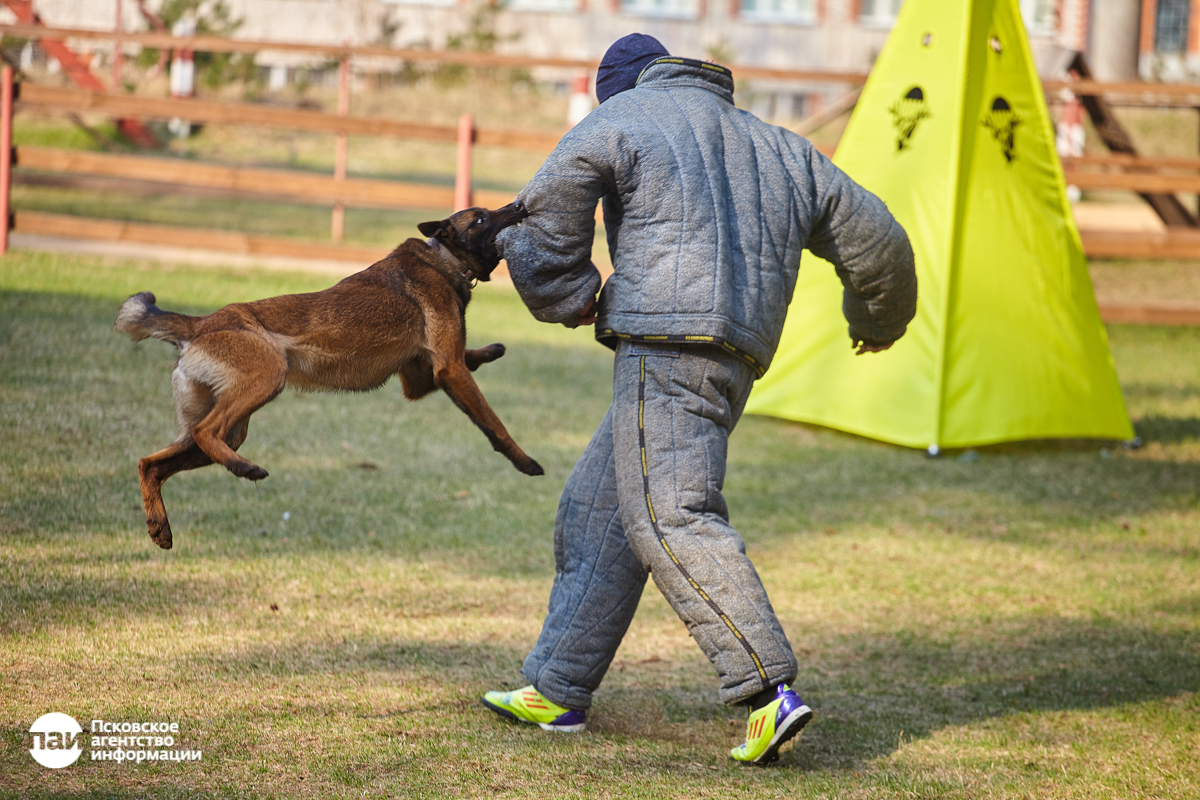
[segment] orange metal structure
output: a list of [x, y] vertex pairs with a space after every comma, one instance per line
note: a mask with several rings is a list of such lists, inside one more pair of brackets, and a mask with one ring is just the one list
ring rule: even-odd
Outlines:
[[[56, 59], [73, 83], [81, 88], [93, 91], [104, 92], [105, 88], [102, 82], [91, 72], [87, 61], [70, 49], [64, 41], [45, 38], [39, 38], [39, 44], [47, 54]], [[117, 119], [117, 125], [121, 133], [140, 147], [157, 147], [159, 142], [152, 132], [141, 122], [135, 119]], [[5, 5], [15, 14], [19, 22], [29, 25], [44, 26], [43, 22], [33, 8], [33, 0], [4, 0]], [[119, 87], [114, 87], [114, 91], [119, 91]]]

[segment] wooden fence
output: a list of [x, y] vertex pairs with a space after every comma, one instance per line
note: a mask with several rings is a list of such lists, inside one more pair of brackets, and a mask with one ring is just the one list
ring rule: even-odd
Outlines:
[[[164, 184], [311, 203], [410, 209], [453, 209], [475, 203], [495, 207], [511, 200], [509, 194], [470, 190], [469, 157], [457, 191], [451, 188], [403, 182], [316, 175], [293, 171], [215, 166], [162, 157], [109, 154], [25, 146], [10, 151], [13, 164], [23, 170]], [[14, 88], [19, 106], [153, 118], [178, 117], [195, 121], [344, 134], [374, 135], [458, 143], [460, 154], [476, 145], [529, 148], [547, 153], [557, 141], [557, 135], [527, 131], [419, 124], [372, 118], [174, 98], [145, 98], [23, 83]], [[1067, 182], [1082, 188], [1174, 193], [1200, 193], [1200, 158], [1155, 158], [1108, 155], [1064, 160]], [[1173, 229], [1163, 233], [1125, 232], [1085, 233], [1084, 242], [1089, 256], [1135, 258], [1200, 258], [1200, 237], [1194, 231]], [[122, 223], [96, 223], [75, 228], [79, 235], [99, 235], [107, 224], [112, 231], [99, 236], [104, 239], [128, 239], [134, 229]], [[244, 238], [213, 235], [207, 241], [230, 243], [238, 252], [271, 253], [270, 239], [259, 237], [251, 248]], [[36, 232], [28, 226], [43, 216], [25, 214], [15, 220], [18, 232]], [[179, 243], [179, 231], [164, 229], [159, 243]], [[137, 242], [153, 242], [152, 226], [141, 226]], [[292, 243], [279, 243], [279, 255], [295, 252]], [[71, 226], [55, 224], [57, 235], [69, 233]], [[38, 233], [49, 233], [46, 225], [39, 223]], [[11, 110], [6, 127], [11, 133]]]
[[[25, 83], [16, 87], [6, 113], [0, 103], [0, 199], [7, 214], [11, 166], [96, 180], [117, 180], [334, 205], [337, 232], [337, 210], [345, 206], [451, 210], [473, 203], [495, 206], [512, 199], [503, 193], [470, 190], [471, 149], [475, 146], [519, 147], [549, 153], [560, 136], [551, 133], [476, 127], [468, 116], [457, 126], [441, 126], [348, 115], [340, 96], [341, 114], [174, 98], [153, 98]], [[11, 144], [12, 99], [20, 106], [143, 119], [179, 118], [202, 123], [232, 124], [327, 133], [342, 137], [341, 162], [332, 177], [285, 171], [205, 165], [158, 157], [107, 154], [3, 145], [4, 135]], [[344, 91], [350, 58], [385, 58], [409, 61], [452, 62], [478, 66], [596, 68], [593, 61], [454, 52], [247, 41], [208, 37], [176, 37], [154, 33], [122, 33], [0, 24], [0, 33], [37, 38], [105, 39], [138, 46], [224, 52], [295, 51], [341, 59]], [[344, 137], [348, 134], [456, 142], [458, 154], [455, 188], [344, 177]], [[1064, 160], [1067, 183], [1089, 190], [1106, 189], [1161, 194], [1200, 193], [1200, 158], [1152, 158], [1117, 154]], [[207, 246], [259, 254], [296, 254], [297, 242], [211, 231], [184, 234], [183, 229], [92, 220], [72, 225], [54, 215], [25, 212], [12, 216], [15, 231], [167, 244], [201, 241]], [[1084, 232], [1083, 239], [1088, 256], [1130, 258], [1200, 258], [1200, 231], [1173, 228], [1161, 233], [1129, 232]], [[1065, 87], [1077, 95], [1104, 99], [1109, 105], [1179, 105], [1200, 107], [1200, 86], [1080, 81], [1046, 81], [1045, 88], [1052, 95]], [[738, 77], [831, 83], [862, 84], [865, 74], [769, 69], [735, 66]], [[303, 253], [359, 258], [361, 249], [303, 242]]]
[[[540, 132], [475, 127], [468, 114], [457, 126], [440, 126], [383, 119], [176, 98], [150, 98], [13, 82], [11, 68], [5, 67], [0, 82], [10, 98], [6, 107], [0, 102], [0, 138], [8, 135], [9, 146], [0, 145], [0, 204], [13, 232], [208, 248], [263, 255], [308, 256], [361, 260], [366, 252], [380, 256], [378, 249], [250, 236], [221, 231], [208, 231], [27, 212], [7, 215], [13, 166], [25, 170], [198, 189], [298, 202], [365, 207], [456, 210], [476, 203], [493, 207], [510, 202], [512, 194], [473, 189], [470, 180], [471, 149], [478, 145], [526, 148], [548, 153], [560, 137]], [[455, 188], [385, 180], [324, 176], [284, 170], [216, 166], [169, 158], [25, 146], [11, 147], [13, 111], [23, 107], [156, 119], [182, 118], [191, 121], [326, 133], [368, 135], [456, 143], [458, 154]], [[7, 249], [7, 230], [0, 237], [0, 254]]]
[[[174, 49], [221, 53], [256, 53], [266, 51], [300, 53], [337, 59], [378, 59], [418, 63], [451, 63], [476, 67], [503, 67], [516, 68], [549, 67], [595, 71], [599, 60], [421, 49], [400, 49], [383, 46], [352, 46], [328, 44], [293, 43], [264, 40], [243, 40], [201, 35], [185, 37], [149, 32], [137, 33], [13, 24], [0, 26], [0, 34], [30, 39], [107, 41], [159, 49]], [[1102, 82], [1086, 79], [1073, 81], [1053, 80], [1043, 82], [1045, 90], [1052, 95], [1065, 88], [1080, 96], [1104, 96], [1111, 104], [1119, 106], [1174, 106], [1200, 108], [1200, 85], [1137, 82]], [[857, 85], [865, 83], [868, 73], [775, 68], [747, 65], [731, 65], [731, 69], [739, 79], [748, 79]]]
[[[600, 60], [425, 49], [399, 49], [386, 46], [356, 46], [245, 40], [208, 36], [177, 37], [162, 33], [133, 33], [14, 24], [0, 26], [0, 34], [32, 39], [109, 41], [159, 49], [176, 49], [218, 53], [290, 52], [338, 59], [367, 59], [422, 63], [450, 63], [474, 67], [497, 67], [518, 68], [547, 67], [595, 71]], [[740, 65], [731, 67], [739, 78], [860, 84], [866, 81], [866, 73], [786, 69]]]
[[[229, 124], [346, 135], [386, 136], [448, 142], [458, 142], [459, 127], [405, 122], [380, 118], [335, 115], [323, 112], [275, 108], [250, 104], [223, 103], [193, 99], [145, 97], [39, 85], [26, 82], [22, 84], [17, 98], [23, 106], [48, 108], [82, 113], [91, 112], [115, 116], [137, 116], [156, 119], [182, 118], [195, 122]], [[549, 152], [560, 136], [541, 132], [485, 128], [474, 130], [474, 145], [527, 148]]]

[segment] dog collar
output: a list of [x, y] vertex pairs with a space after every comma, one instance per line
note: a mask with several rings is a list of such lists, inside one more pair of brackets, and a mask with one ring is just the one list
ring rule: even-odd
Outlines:
[[472, 271], [465, 267], [461, 261], [456, 257], [446, 248], [441, 245], [435, 238], [432, 237], [426, 240], [426, 245], [435, 250], [443, 257], [456, 266], [465, 279], [471, 282], [472, 288], [476, 285], [479, 279]]

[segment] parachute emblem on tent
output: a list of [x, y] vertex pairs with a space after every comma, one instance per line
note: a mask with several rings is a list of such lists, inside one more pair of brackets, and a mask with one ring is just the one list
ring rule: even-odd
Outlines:
[[992, 132], [993, 136], [1000, 145], [1006, 160], [1011, 163], [1015, 157], [1015, 133], [1022, 120], [1010, 107], [1008, 102], [1002, 96], [997, 96], [993, 101], [989, 113], [982, 119], [982, 124]]
[[924, 98], [924, 91], [918, 86], [913, 86], [904, 96], [892, 104], [889, 109], [897, 135], [897, 152], [905, 149], [921, 120], [931, 117], [932, 115]]

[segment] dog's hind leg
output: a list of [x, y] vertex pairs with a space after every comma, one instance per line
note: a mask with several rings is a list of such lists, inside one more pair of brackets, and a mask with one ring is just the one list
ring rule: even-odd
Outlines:
[[[427, 355], [422, 355], [405, 363], [398, 371], [405, 397], [410, 400], [417, 400], [436, 390], [438, 386], [434, 378], [432, 362]], [[482, 364], [492, 362], [503, 356], [507, 350], [503, 344], [494, 343], [483, 348], [464, 350], [464, 360], [467, 367], [472, 373]]]
[[139, 479], [149, 535], [154, 542], [164, 549], [170, 549], [173, 541], [172, 532], [161, 493], [161, 484], [177, 472], [209, 465], [213, 461], [198, 448], [188, 431], [212, 409], [215, 399], [210, 388], [189, 378], [177, 364], [172, 374], [172, 388], [180, 432], [179, 438], [169, 446], [138, 461]]
[[161, 484], [177, 472], [208, 466], [214, 462], [188, 437], [181, 439], [164, 449], [141, 459], [138, 464], [140, 484], [146, 516], [147, 529], [151, 539], [163, 549], [171, 549], [173, 542], [172, 532], [161, 493]]
[[427, 355], [421, 355], [404, 363], [398, 372], [404, 395], [408, 400], [415, 401], [434, 391], [438, 388], [434, 380], [432, 364]]
[[[191, 437], [185, 437], [164, 449], [144, 458], [139, 461], [139, 475], [148, 530], [151, 539], [163, 549], [171, 549], [173, 542], [173, 535], [161, 493], [161, 486], [168, 479], [179, 472], [201, 468], [212, 464], [213, 460], [203, 452]], [[245, 440], [248, 432], [248, 421], [244, 421], [227, 434], [226, 442], [233, 450], [237, 450]]]
[[250, 416], [282, 391], [285, 386], [288, 366], [285, 354], [268, 340], [252, 333], [241, 331], [221, 331], [196, 339], [180, 357], [180, 369], [192, 379], [202, 382], [212, 389], [215, 399], [212, 409], [188, 431], [200, 449], [215, 462], [220, 463], [236, 476], [256, 481], [269, 476], [265, 470], [237, 454], [236, 450], [244, 440]]

